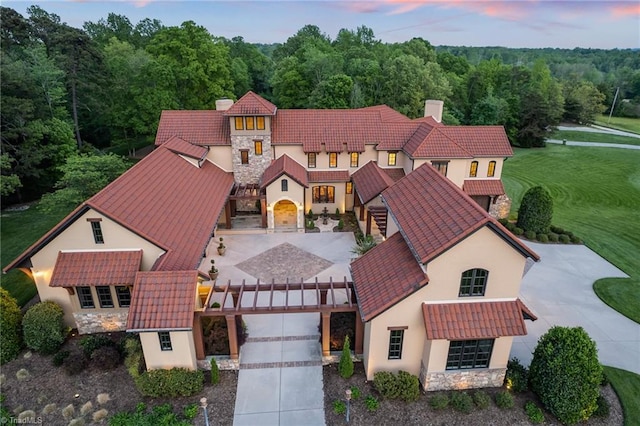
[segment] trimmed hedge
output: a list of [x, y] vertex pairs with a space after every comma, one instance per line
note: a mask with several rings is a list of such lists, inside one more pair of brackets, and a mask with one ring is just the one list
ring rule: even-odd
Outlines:
[[474, 404], [472, 397], [468, 393], [464, 391], [460, 391], [458, 392], [452, 392], [450, 400], [450, 405], [457, 411], [467, 414], [473, 410]]
[[174, 368], [172, 369], [164, 369], [150, 370], [143, 373], [135, 379], [136, 386], [142, 395], [153, 397], [165, 397], [190, 396], [202, 391], [204, 384], [204, 375], [202, 371], [198, 370], [193, 371], [183, 368]]
[[527, 231], [531, 231], [535, 233], [545, 233], [550, 230], [553, 213], [553, 201], [548, 191], [541, 186], [531, 187], [524, 195], [518, 213], [517, 226]]
[[417, 400], [420, 394], [420, 387], [418, 377], [411, 374], [405, 371], [399, 371], [397, 375], [391, 372], [386, 372], [382, 371], [374, 374], [374, 386], [379, 393], [385, 398], [392, 399], [400, 398], [408, 402]]
[[82, 337], [79, 343], [82, 348], [84, 353], [87, 358], [91, 358], [94, 351], [100, 348], [110, 346], [115, 346], [115, 343], [111, 339], [104, 335], [98, 334], [93, 335], [89, 335]]
[[0, 331], [2, 335], [2, 339], [0, 339], [0, 364], [3, 364], [16, 358], [20, 351], [22, 346], [21, 329], [22, 314], [16, 300], [4, 289], [0, 288]]
[[518, 358], [515, 357], [508, 361], [507, 365], [507, 369], [504, 382], [508, 389], [510, 389], [516, 392], [524, 392], [528, 390], [528, 381], [529, 373], [528, 369], [521, 364]]
[[25, 344], [31, 349], [44, 354], [52, 354], [56, 353], [64, 342], [68, 331], [64, 325], [64, 313], [61, 307], [56, 303], [52, 301], [44, 301], [36, 304], [29, 309], [24, 316], [22, 324]]
[[506, 409], [513, 408], [514, 404], [514, 400], [513, 396], [510, 392], [506, 391], [499, 391], [495, 396], [495, 400], [496, 404], [499, 408]]

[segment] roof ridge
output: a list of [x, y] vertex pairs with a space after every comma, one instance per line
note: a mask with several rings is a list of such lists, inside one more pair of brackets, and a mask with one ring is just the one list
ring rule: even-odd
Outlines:
[[471, 157], [473, 157], [473, 156], [468, 150], [464, 148], [457, 142], [444, 132], [442, 131], [447, 127], [434, 127], [436, 126], [432, 127], [432, 131], [425, 137], [425, 141], [431, 137], [434, 133], [434, 131], [441, 135], [467, 154]]

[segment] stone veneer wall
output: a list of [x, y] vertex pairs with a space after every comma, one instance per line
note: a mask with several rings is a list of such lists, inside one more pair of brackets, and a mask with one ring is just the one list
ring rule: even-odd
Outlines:
[[506, 372], [506, 368], [472, 370], [454, 370], [443, 372], [439, 372], [427, 373], [422, 365], [420, 375], [420, 381], [423, 387], [427, 391], [432, 391], [495, 387], [499, 387], [503, 385]]
[[106, 332], [125, 331], [128, 317], [128, 311], [122, 311], [114, 312], [102, 311], [89, 313], [79, 312], [73, 313], [74, 318], [78, 329], [79, 334], [88, 334]]
[[[265, 170], [272, 163], [271, 135], [231, 135], [233, 170], [235, 181], [239, 184], [258, 184]], [[263, 155], [255, 156], [254, 140], [262, 140]], [[249, 150], [249, 164], [245, 165], [241, 164], [241, 159], [240, 150]]]
[[489, 214], [493, 217], [497, 219], [508, 218], [512, 203], [509, 197], [505, 194], [498, 196], [495, 200], [495, 202], [491, 203], [489, 210]]

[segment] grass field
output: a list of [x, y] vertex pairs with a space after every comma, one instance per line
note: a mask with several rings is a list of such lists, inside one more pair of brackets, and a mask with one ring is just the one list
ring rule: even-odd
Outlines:
[[577, 131], [557, 130], [551, 134], [550, 139], [565, 139], [569, 141], [577, 141], [592, 142], [609, 143], [635, 145], [640, 145], [640, 138], [635, 138], [626, 136], [614, 135], [604, 133], [600, 133]]
[[608, 366], [604, 366], [604, 373], [612, 385], [621, 402], [624, 415], [624, 426], [637, 426], [640, 422], [640, 404], [638, 400], [640, 393], [640, 376], [634, 373]]
[[601, 115], [596, 116], [595, 124], [603, 126], [632, 132], [640, 134], [640, 118], [611, 117], [610, 122], [608, 115]]

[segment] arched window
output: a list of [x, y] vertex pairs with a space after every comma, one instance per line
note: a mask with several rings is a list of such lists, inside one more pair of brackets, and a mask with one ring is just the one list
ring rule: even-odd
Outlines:
[[471, 164], [469, 174], [470, 177], [475, 177], [477, 176], [478, 162], [479, 161], [472, 161]]
[[488, 271], [484, 269], [477, 268], [473, 269], [470, 269], [462, 273], [460, 288], [459, 293], [459, 297], [476, 296], [484, 296], [485, 291], [488, 278]]
[[496, 161], [490, 161], [488, 167], [487, 177], [494, 177], [495, 173], [496, 163]]

